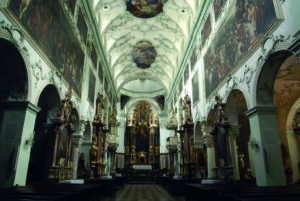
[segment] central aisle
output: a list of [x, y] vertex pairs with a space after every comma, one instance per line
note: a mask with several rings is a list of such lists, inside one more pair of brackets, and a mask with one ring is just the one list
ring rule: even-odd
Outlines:
[[171, 196], [168, 192], [159, 185], [157, 184], [142, 184], [138, 185], [136, 184], [133, 184], [129, 185], [125, 185], [121, 190], [117, 191], [113, 197], [107, 197], [101, 200], [106, 201], [183, 201], [186, 199], [183, 197], [175, 197]]

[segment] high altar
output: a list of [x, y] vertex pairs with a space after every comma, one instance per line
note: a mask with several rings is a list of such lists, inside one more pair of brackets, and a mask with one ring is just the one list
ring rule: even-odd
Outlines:
[[154, 170], [159, 168], [159, 163], [160, 145], [159, 129], [157, 114], [152, 112], [151, 105], [144, 101], [137, 103], [133, 111], [129, 113], [127, 124], [126, 134], [125, 141], [125, 167], [128, 171], [133, 168], [134, 165], [150, 165], [153, 171]]

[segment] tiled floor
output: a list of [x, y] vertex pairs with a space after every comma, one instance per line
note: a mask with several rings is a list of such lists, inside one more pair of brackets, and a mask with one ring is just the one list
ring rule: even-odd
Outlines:
[[122, 189], [117, 191], [113, 197], [107, 197], [101, 200], [106, 201], [183, 201], [186, 199], [183, 197], [175, 197], [171, 196], [168, 192], [159, 185], [155, 184], [133, 184], [129, 185], [125, 185]]

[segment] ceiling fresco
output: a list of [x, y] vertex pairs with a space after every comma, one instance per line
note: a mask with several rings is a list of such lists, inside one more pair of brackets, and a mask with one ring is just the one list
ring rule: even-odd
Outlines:
[[163, 12], [163, 7], [165, 2], [167, 2], [167, 0], [124, 0], [126, 4], [127, 10], [128, 11], [132, 13], [135, 17], [144, 18], [149, 18], [153, 17], [162, 12]]
[[[185, 48], [196, 15], [200, 0], [170, 0], [166, 1], [162, 0], [131, 0], [94, 0], [94, 10], [97, 17], [101, 39], [109, 66], [114, 79], [116, 88], [119, 95], [126, 91], [126, 95], [132, 97], [136, 96], [140, 93], [140, 97], [154, 98], [155, 96], [162, 95], [166, 96], [169, 92]], [[143, 10], [145, 6], [158, 9], [159, 4], [163, 5], [162, 12], [152, 17], [144, 18], [136, 16], [128, 11], [128, 3], [136, 7], [140, 3], [139, 8]], [[143, 88], [143, 94], [135, 85], [140, 80], [145, 80], [149, 86]], [[136, 64], [142, 64], [143, 68], [138, 68]], [[149, 66], [151, 63], [151, 68], [144, 68]], [[144, 51], [141, 47], [145, 47]], [[140, 48], [137, 44], [141, 45]]]
[[155, 58], [157, 55], [155, 48], [153, 47], [151, 42], [147, 41], [140, 41], [134, 46], [133, 55], [133, 59], [137, 66], [138, 67], [143, 69], [144, 68], [149, 68], [152, 63], [154, 62]]

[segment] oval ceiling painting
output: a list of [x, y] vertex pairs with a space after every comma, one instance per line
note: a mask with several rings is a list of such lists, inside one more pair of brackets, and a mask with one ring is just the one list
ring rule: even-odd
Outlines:
[[133, 55], [133, 59], [139, 68], [149, 68], [150, 66], [154, 61], [157, 54], [157, 53], [151, 42], [147, 41], [140, 41], [134, 46]]
[[167, 0], [124, 0], [126, 4], [127, 8], [127, 10], [131, 12], [134, 16], [141, 18], [150, 18], [155, 16], [163, 11], [163, 7], [165, 2], [167, 2]]

